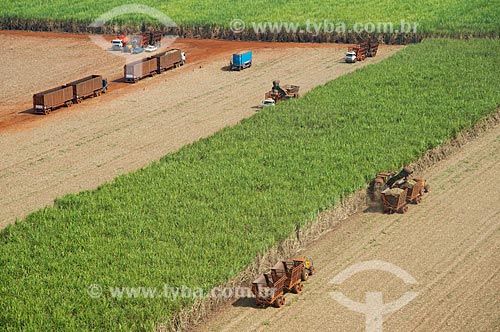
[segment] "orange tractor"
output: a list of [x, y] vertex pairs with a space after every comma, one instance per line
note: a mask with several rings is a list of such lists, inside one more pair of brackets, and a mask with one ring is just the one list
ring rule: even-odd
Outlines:
[[406, 213], [408, 209], [407, 203], [418, 204], [422, 201], [423, 193], [428, 193], [430, 188], [426, 181], [419, 177], [409, 178], [413, 173], [413, 171], [405, 166], [399, 173], [389, 172], [383, 172], [379, 173], [372, 183], [372, 188], [373, 198], [377, 198], [380, 197], [383, 205], [384, 212], [392, 213], [396, 212], [401, 213]]

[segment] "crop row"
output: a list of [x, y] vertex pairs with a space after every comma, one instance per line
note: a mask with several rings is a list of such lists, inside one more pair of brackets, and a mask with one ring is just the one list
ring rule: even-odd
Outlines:
[[[370, 0], [360, 1], [342, 0], [315, 2], [306, 2], [298, 0], [280, 0], [276, 1], [256, 0], [252, 1], [251, 10], [246, 2], [211, 0], [196, 1], [190, 0], [186, 1], [174, 0], [162, 2], [147, 0], [133, 2], [155, 7], [181, 26], [205, 26], [227, 28], [233, 19], [242, 19], [250, 27], [252, 22], [293, 22], [305, 27], [307, 21], [318, 24], [326, 22], [344, 23], [350, 28], [356, 23], [374, 23], [391, 22], [401, 31], [400, 21], [418, 24], [418, 33], [440, 33], [449, 34], [472, 33], [498, 33], [500, 29], [500, 10], [495, 1], [483, 0], [435, 0], [413, 1]], [[71, 21], [79, 24], [83, 22], [89, 23], [112, 8], [131, 2], [120, 0], [115, 0], [96, 2], [92, 0], [83, 0], [70, 2], [62, 0], [44, 1], [3, 0], [0, 18], [15, 18], [40, 24], [39, 20], [62, 21]], [[139, 24], [146, 19], [148, 15], [131, 14], [121, 17], [117, 17], [115, 22]], [[154, 23], [154, 18], [148, 21]]]
[[[55, 201], [55, 207], [42, 209], [0, 232], [0, 326], [13, 331], [143, 331], [168, 320], [183, 307], [190, 306], [190, 299], [154, 298], [112, 298], [108, 287], [200, 287], [207, 290], [238, 274], [259, 254], [264, 252], [315, 217], [318, 212], [333, 205], [346, 195], [362, 188], [377, 171], [394, 170], [418, 158], [427, 150], [443, 142], [497, 108], [500, 103], [498, 67], [500, 63], [500, 42], [488, 40], [427, 40], [420, 44], [411, 46], [379, 64], [366, 67], [315, 89], [298, 100], [292, 100], [261, 112], [237, 125], [186, 147], [139, 171], [121, 176], [95, 190], [67, 196]], [[97, 298], [89, 296], [89, 285], [100, 284], [103, 294]]]

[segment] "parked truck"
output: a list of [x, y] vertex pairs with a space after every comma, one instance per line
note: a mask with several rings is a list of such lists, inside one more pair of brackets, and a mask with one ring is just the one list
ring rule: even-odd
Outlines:
[[48, 114], [55, 109], [61, 106], [69, 107], [76, 103], [82, 102], [84, 98], [98, 96], [107, 91], [108, 86], [107, 79], [103, 79], [101, 75], [92, 75], [58, 87], [47, 90], [33, 95], [33, 110], [35, 113]]
[[185, 54], [178, 49], [172, 49], [155, 55], [152, 58], [156, 59], [157, 63], [157, 73], [160, 73], [169, 69], [184, 65], [185, 59]]
[[127, 64], [124, 67], [124, 78], [126, 82], [135, 82], [147, 76], [153, 76], [169, 69], [184, 65], [186, 58], [185, 53], [178, 49], [172, 49], [165, 52], [160, 53], [150, 57]]
[[67, 84], [67, 85], [72, 87], [73, 91], [73, 103], [81, 103], [84, 98], [100, 96], [102, 93], [106, 93], [108, 86], [107, 79], [103, 79], [101, 75], [92, 75]]
[[236, 70], [240, 71], [246, 68], [251, 67], [253, 55], [251, 51], [247, 51], [247, 52], [236, 53], [232, 55], [232, 60], [230, 63], [230, 69], [232, 70]]

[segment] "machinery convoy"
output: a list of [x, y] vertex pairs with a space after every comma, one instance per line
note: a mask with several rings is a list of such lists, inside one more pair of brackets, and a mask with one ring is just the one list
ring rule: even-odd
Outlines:
[[[33, 95], [33, 109], [35, 113], [49, 114], [53, 110], [62, 106], [69, 107], [73, 104], [82, 102], [85, 98], [99, 95], [106, 92], [108, 88], [108, 82], [99, 75], [92, 75], [71, 83], [38, 93]], [[170, 69], [184, 65], [186, 60], [186, 54], [178, 49], [170, 49], [170, 50], [124, 65], [123, 72], [123, 81], [134, 83], [141, 79], [154, 76]], [[154, 52], [161, 43], [162, 33], [153, 31], [146, 31], [139, 35], [128, 36], [124, 33], [111, 41], [112, 50], [134, 53], [142, 52], [145, 48]], [[264, 106], [272, 106], [280, 101], [299, 97], [299, 85], [288, 85], [280, 86], [280, 81], [275, 80], [271, 89], [265, 95]], [[367, 57], [374, 57], [377, 53], [379, 43], [375, 41], [367, 41], [354, 48], [350, 48], [346, 56], [346, 62], [362, 61]], [[250, 51], [233, 54], [229, 69], [239, 71], [252, 66], [254, 54]], [[399, 206], [398, 211], [405, 211], [405, 206]], [[411, 190], [408, 197], [413, 197]]]
[[408, 204], [419, 204], [422, 200], [424, 193], [428, 193], [430, 188], [426, 181], [419, 177], [409, 178], [414, 172], [405, 166], [399, 173], [389, 172], [380, 172], [372, 182], [372, 193], [374, 199], [380, 198], [383, 207], [383, 211], [387, 213], [406, 213], [408, 209]]
[[315, 274], [315, 270], [312, 264], [304, 258], [297, 258], [287, 261], [280, 261], [271, 268], [270, 272], [260, 275], [252, 284], [252, 293], [254, 294], [257, 305], [263, 307], [272, 305], [279, 308], [286, 304], [286, 300], [284, 296], [285, 292], [291, 292], [297, 294], [301, 292], [303, 288], [302, 282], [307, 280], [310, 271], [311, 275]]

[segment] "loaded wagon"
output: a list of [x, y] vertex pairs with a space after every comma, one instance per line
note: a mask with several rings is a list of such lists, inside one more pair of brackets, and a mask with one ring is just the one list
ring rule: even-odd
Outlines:
[[157, 72], [157, 59], [153, 57], [152, 58], [148, 58], [137, 61], [124, 65], [124, 77], [126, 82], [136, 82], [141, 79], [147, 76], [154, 76]]
[[406, 181], [400, 185], [399, 184], [399, 188], [408, 190], [406, 200], [409, 203], [418, 204], [423, 201], [422, 200], [424, 192], [428, 192], [428, 186], [425, 186], [425, 181], [420, 178], [414, 178], [411, 180]]
[[394, 188], [388, 188], [381, 192], [381, 197], [383, 205], [384, 212], [389, 213], [393, 213], [397, 212], [403, 214], [407, 212], [408, 208], [407, 203], [407, 199], [406, 201], [408, 189]]
[[67, 85], [72, 87], [73, 91], [73, 103], [81, 103], [84, 98], [98, 96], [107, 91], [107, 80], [103, 79], [101, 75], [92, 75], [67, 84]]
[[292, 292], [297, 294], [301, 292], [303, 287], [302, 283], [302, 273], [304, 269], [304, 264], [300, 261], [293, 260], [291, 261], [283, 261], [279, 262], [271, 268], [271, 274], [274, 279], [278, 279], [284, 276], [287, 278], [284, 284], [284, 289], [287, 291]]
[[257, 279], [252, 283], [252, 292], [255, 296], [257, 306], [264, 306], [273, 305], [278, 308], [284, 305], [286, 301], [284, 295], [284, 285], [287, 279], [286, 274], [276, 279], [276, 275], [271, 274], [263, 274]]
[[177, 49], [173, 49], [157, 54], [151, 57], [151, 59], [155, 59], [157, 68], [157, 72], [160, 73], [169, 69], [178, 67], [184, 64], [184, 59], [181, 50]]
[[66, 85], [47, 90], [33, 95], [33, 109], [35, 113], [48, 114], [53, 110], [58, 107], [63, 106], [70, 107], [73, 103], [73, 87]]

